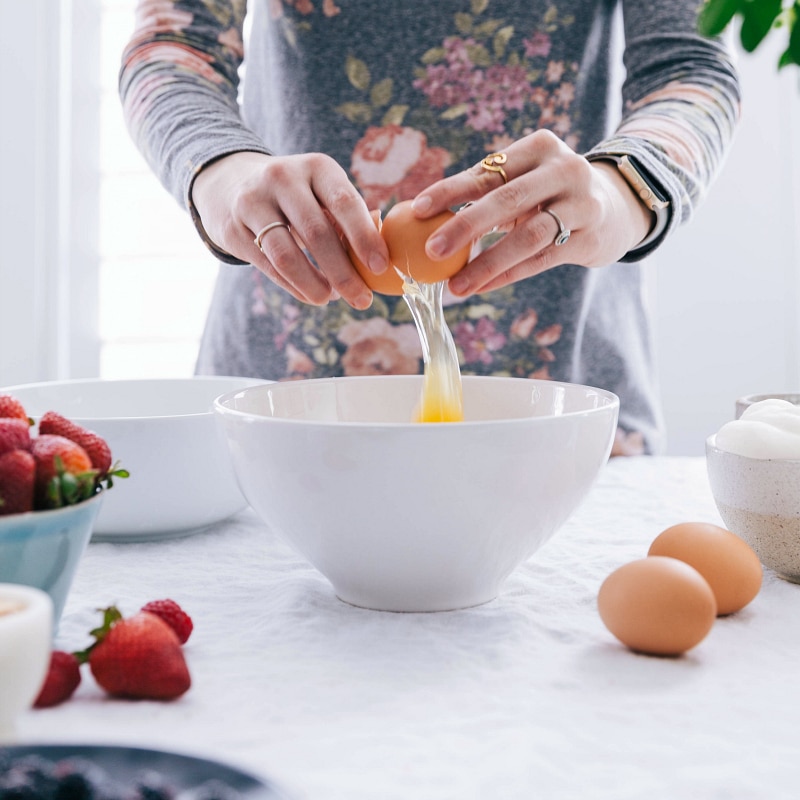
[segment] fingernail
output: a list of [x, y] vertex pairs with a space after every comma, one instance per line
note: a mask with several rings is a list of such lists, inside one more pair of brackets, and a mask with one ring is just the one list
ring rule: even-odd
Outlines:
[[431, 208], [432, 204], [432, 199], [428, 196], [419, 196], [413, 201], [412, 206], [412, 210], [420, 212], [425, 212]]
[[379, 253], [373, 253], [369, 258], [369, 267], [372, 272], [376, 274], [383, 273], [387, 268], [387, 262]]
[[439, 235], [435, 235], [430, 239], [428, 241], [426, 247], [427, 252], [434, 256], [442, 256], [445, 252], [447, 244], [445, 237]]

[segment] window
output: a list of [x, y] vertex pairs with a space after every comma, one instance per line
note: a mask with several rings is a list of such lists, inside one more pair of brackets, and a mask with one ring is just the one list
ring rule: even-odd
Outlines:
[[98, 328], [100, 345], [99, 374], [107, 378], [181, 376], [191, 374], [216, 271], [217, 263], [195, 233], [188, 215], [162, 187], [134, 145], [125, 128], [116, 86], [121, 54], [133, 28], [135, 0], [102, 0], [100, 127], [99, 281]]

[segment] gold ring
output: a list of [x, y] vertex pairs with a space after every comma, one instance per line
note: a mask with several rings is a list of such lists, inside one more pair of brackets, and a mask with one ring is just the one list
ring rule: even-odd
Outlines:
[[262, 248], [262, 238], [269, 231], [279, 227], [285, 227], [288, 231], [290, 227], [287, 223], [280, 221], [276, 221], [265, 226], [257, 233], [254, 239], [254, 243], [262, 253], [264, 252]]
[[508, 177], [502, 165], [507, 163], [508, 158], [506, 153], [502, 152], [488, 154], [480, 163], [481, 168], [487, 171], [498, 173], [502, 177], [504, 184], [508, 184]]
[[557, 247], [566, 243], [569, 239], [571, 235], [571, 230], [566, 227], [558, 215], [550, 209], [542, 209], [542, 211], [549, 214], [558, 224], [559, 231], [554, 240], [553, 244]]

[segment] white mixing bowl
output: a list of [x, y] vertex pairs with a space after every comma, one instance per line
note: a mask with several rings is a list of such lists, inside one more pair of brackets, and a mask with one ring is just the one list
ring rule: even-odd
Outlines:
[[422, 385], [420, 376], [379, 376], [307, 380], [250, 387], [221, 396], [214, 404], [228, 439], [236, 474], [243, 492], [260, 517], [330, 580], [339, 598], [358, 606], [391, 611], [434, 611], [467, 607], [494, 599], [507, 576], [556, 532], [585, 496], [609, 456], [617, 421], [619, 402], [613, 393], [590, 387], [546, 381], [496, 377], [464, 377], [464, 423], [411, 423]]
[[86, 379], [46, 382], [5, 387], [0, 393], [14, 395], [35, 420], [50, 409], [105, 438], [115, 459], [131, 473], [128, 479], [115, 479], [112, 490], [108, 491], [94, 527], [93, 540], [136, 541], [187, 534], [230, 516], [248, 506], [237, 485], [226, 444], [214, 419], [213, 401], [219, 395], [264, 381], [238, 377], [191, 377], [168, 379], [132, 379], [120, 380]]

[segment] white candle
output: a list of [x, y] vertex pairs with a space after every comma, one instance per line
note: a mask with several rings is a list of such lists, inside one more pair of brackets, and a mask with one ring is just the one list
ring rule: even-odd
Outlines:
[[48, 594], [36, 588], [13, 584], [0, 584], [0, 742], [12, 742], [15, 736], [16, 722], [20, 715], [32, 706], [42, 686], [49, 665], [53, 633], [53, 604]]

